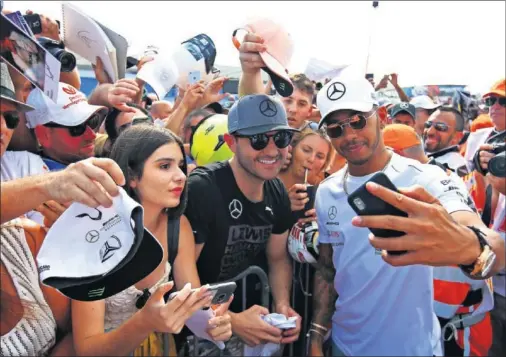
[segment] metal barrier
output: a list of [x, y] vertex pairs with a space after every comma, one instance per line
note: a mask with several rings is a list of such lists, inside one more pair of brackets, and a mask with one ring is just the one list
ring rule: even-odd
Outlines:
[[[303, 264], [293, 261], [292, 278], [293, 278], [291, 303], [293, 309], [296, 310], [298, 293], [299, 291], [303, 297], [303, 311], [296, 311], [302, 316], [301, 327], [301, 331], [298, 342], [293, 343], [289, 345], [289, 356], [301, 355], [305, 353], [306, 357], [309, 353], [309, 344], [306, 336], [309, 329], [309, 324], [311, 320], [312, 311], [309, 311], [310, 299], [312, 299], [313, 285], [313, 280], [310, 276], [314, 274], [314, 267], [310, 264]], [[294, 350], [296, 344], [302, 344], [302, 348], [296, 353]]]
[[[246, 301], [247, 293], [246, 287], [247, 289], [246, 279], [250, 276], [256, 276], [259, 278], [261, 286], [261, 305], [267, 308], [269, 307], [270, 293], [270, 288], [269, 284], [268, 277], [264, 270], [257, 266], [251, 266], [233, 278], [223, 282], [236, 282], [241, 281], [242, 295], [242, 311], [246, 310], [247, 304], [247, 299]], [[198, 346], [200, 342], [204, 340], [199, 339], [194, 336], [190, 336], [192, 341], [193, 349], [193, 354], [190, 350], [190, 356], [201, 356]], [[165, 342], [164, 345], [164, 353], [169, 350], [167, 345], [167, 349], [165, 349]], [[244, 344], [241, 342], [243, 344], [242, 351], [242, 355], [244, 355]], [[220, 356], [224, 355], [223, 351], [220, 350]]]
[[[308, 355], [309, 349], [309, 344], [306, 338], [312, 313], [309, 309], [312, 297], [312, 290], [313, 279], [311, 278], [314, 273], [314, 267], [309, 264], [301, 264], [293, 261], [292, 275], [293, 279], [291, 301], [292, 308], [295, 308], [299, 301], [302, 295], [303, 309], [297, 312], [302, 316], [301, 327], [301, 331], [298, 342], [290, 344], [288, 347], [289, 356]], [[233, 278], [223, 282], [235, 282], [242, 281], [242, 311], [246, 310], [247, 304], [247, 288], [246, 279], [250, 276], [258, 276], [261, 286], [261, 305], [269, 309], [270, 295], [270, 289], [268, 277], [264, 270], [257, 266], [251, 266], [244, 271]], [[199, 350], [199, 343], [206, 341], [192, 336], [187, 337], [193, 348], [189, 352], [188, 356], [203, 356]], [[169, 339], [164, 335], [164, 355], [168, 357], [169, 345]], [[295, 344], [299, 345], [298, 351], [295, 351]], [[219, 351], [219, 356], [224, 356], [223, 351]], [[242, 349], [244, 356], [244, 345]]]

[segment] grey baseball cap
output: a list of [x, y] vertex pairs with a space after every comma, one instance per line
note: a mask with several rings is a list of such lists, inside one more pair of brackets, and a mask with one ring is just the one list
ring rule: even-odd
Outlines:
[[415, 106], [409, 103], [403, 102], [401, 102], [392, 107], [391, 110], [390, 114], [392, 118], [396, 116], [398, 114], [404, 112], [408, 114], [414, 119], [416, 118], [416, 110]]
[[288, 124], [286, 112], [282, 103], [277, 98], [262, 94], [243, 96], [231, 108], [228, 115], [228, 131], [230, 134], [251, 135], [266, 133], [270, 131], [287, 130], [296, 131], [296, 129], [291, 128]]

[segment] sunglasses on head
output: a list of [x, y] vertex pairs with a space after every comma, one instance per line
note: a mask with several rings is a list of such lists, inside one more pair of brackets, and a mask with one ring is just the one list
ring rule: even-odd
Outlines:
[[375, 114], [375, 111], [369, 115], [365, 114], [357, 114], [346, 120], [340, 123], [331, 122], [326, 125], [326, 129], [327, 135], [331, 138], [338, 138], [343, 135], [345, 126], [349, 126], [355, 130], [360, 130], [364, 128], [367, 124], [367, 120]]
[[132, 126], [143, 124], [153, 125], [155, 123], [154, 122], [151, 118], [147, 117], [142, 117], [140, 118], [134, 118], [131, 123], [127, 123], [122, 125], [118, 128], [118, 136], [125, 130]]
[[424, 128], [426, 129], [430, 129], [433, 125], [435, 129], [436, 130], [440, 132], [446, 132], [449, 130], [449, 126], [447, 124], [439, 122], [435, 122], [427, 121], [426, 123], [425, 121]]
[[497, 101], [501, 107], [506, 107], [506, 97], [487, 97], [485, 100], [485, 105], [488, 107], [490, 107], [493, 106]]
[[11, 129], [15, 129], [18, 126], [19, 122], [19, 117], [17, 113], [13, 111], [8, 111], [10, 112], [6, 112], [2, 113], [3, 116], [5, 120], [7, 128], [13, 130]]
[[103, 116], [95, 113], [85, 122], [79, 125], [75, 126], [66, 126], [51, 122], [45, 124], [44, 126], [48, 127], [57, 128], [66, 128], [69, 132], [72, 137], [78, 137], [83, 135], [86, 131], [87, 127], [90, 127], [91, 130], [94, 131], [98, 130], [103, 120]]
[[268, 145], [271, 136], [277, 148], [282, 149], [288, 147], [293, 137], [293, 132], [286, 130], [282, 130], [272, 134], [264, 134], [266, 133], [251, 135], [240, 135], [236, 134], [235, 136], [241, 138], [249, 138], [251, 147], [255, 150], [258, 151], [265, 149]]

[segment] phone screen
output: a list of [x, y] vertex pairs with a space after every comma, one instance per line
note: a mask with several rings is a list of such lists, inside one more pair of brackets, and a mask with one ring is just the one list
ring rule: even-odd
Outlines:
[[189, 73], [188, 78], [188, 83], [191, 85], [196, 83], [201, 80], [201, 75], [200, 71], [193, 71]]

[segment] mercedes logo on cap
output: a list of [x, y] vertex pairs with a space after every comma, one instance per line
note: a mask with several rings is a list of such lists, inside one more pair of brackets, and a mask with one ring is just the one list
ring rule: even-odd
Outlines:
[[334, 206], [330, 207], [330, 208], [328, 212], [328, 216], [330, 220], [334, 220], [337, 216], [337, 208]]
[[271, 100], [267, 99], [264, 99], [260, 104], [259, 108], [261, 113], [265, 116], [269, 117], [273, 117], [278, 114], [277, 113], [278, 111], [275, 104]]
[[109, 259], [113, 256], [115, 251], [119, 250], [122, 246], [121, 242], [117, 236], [113, 235], [105, 242], [105, 243], [101, 249], [100, 252], [101, 262], [103, 263]]
[[98, 241], [99, 237], [100, 236], [98, 231], [94, 230], [91, 230], [93, 231], [89, 231], [86, 235], [85, 238], [88, 243], [94, 243]]
[[405, 109], [407, 109], [409, 107], [408, 103], [401, 103], [400, 106], [400, 108]]
[[335, 101], [343, 97], [346, 91], [346, 87], [340, 82], [335, 82], [330, 85], [327, 90], [327, 96], [329, 100], [334, 101]]
[[238, 200], [237, 199], [233, 199], [230, 203], [229, 205], [229, 209], [231, 217], [235, 219], [237, 219], [241, 216], [243, 209], [242, 203]]

